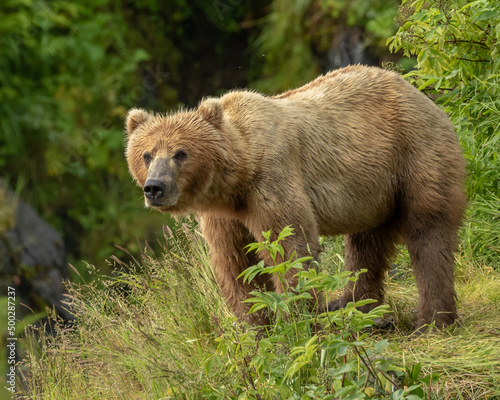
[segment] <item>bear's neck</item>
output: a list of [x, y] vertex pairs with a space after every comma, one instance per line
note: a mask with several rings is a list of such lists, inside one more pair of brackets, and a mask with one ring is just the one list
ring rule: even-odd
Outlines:
[[248, 142], [248, 133], [236, 127], [227, 119], [221, 128], [222, 134], [221, 152], [218, 156], [218, 167], [207, 194], [207, 198], [206, 211], [228, 214], [234, 217], [239, 217], [247, 211], [248, 207], [249, 199], [251, 188], [254, 188], [259, 175], [258, 167], [260, 163], [257, 158], [261, 157], [260, 152], [252, 148]]

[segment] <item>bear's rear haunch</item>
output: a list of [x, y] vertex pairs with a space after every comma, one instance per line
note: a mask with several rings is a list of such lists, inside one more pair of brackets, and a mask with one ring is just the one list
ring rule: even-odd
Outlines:
[[[210, 255], [221, 290], [229, 306], [238, 317], [251, 323], [268, 323], [265, 314], [246, 315], [250, 306], [243, 302], [256, 287], [282, 292], [283, 288], [277, 279], [261, 276], [248, 284], [237, 278], [242, 271], [260, 261], [256, 254], [246, 254], [244, 247], [250, 243], [262, 240], [262, 231], [280, 232], [290, 224], [297, 233], [282, 243], [288, 259], [295, 250], [297, 258], [311, 254], [316, 258], [320, 250], [319, 235], [345, 234], [346, 249], [345, 268], [350, 271], [369, 270], [329, 308], [342, 307], [350, 301], [371, 298], [379, 301], [369, 306], [374, 307], [383, 300], [384, 276], [395, 251], [395, 244], [401, 239], [407, 244], [419, 292], [418, 327], [434, 321], [439, 328], [450, 324], [457, 318], [454, 284], [454, 251], [466, 201], [464, 193], [465, 162], [454, 130], [446, 115], [430, 100], [395, 73], [372, 67], [352, 66], [323, 75], [305, 86], [275, 96], [266, 96], [250, 91], [233, 91], [219, 98], [209, 98], [201, 101], [197, 109], [164, 116], [151, 114], [139, 109], [129, 110], [126, 123], [128, 138], [126, 156], [131, 174], [144, 191], [146, 205], [173, 214], [195, 213], [210, 249]], [[293, 288], [297, 282], [291, 271], [285, 278]], [[268, 264], [273, 263], [268, 253], [259, 255]]]

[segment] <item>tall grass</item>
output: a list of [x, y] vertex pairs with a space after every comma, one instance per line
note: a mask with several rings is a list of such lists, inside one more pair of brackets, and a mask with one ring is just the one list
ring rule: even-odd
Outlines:
[[[42, 329], [29, 329], [23, 342], [26, 354], [21, 367], [24, 389], [20, 397], [34, 399], [104, 399], [299, 398], [289, 390], [280, 390], [284, 385], [273, 385], [251, 365], [247, 365], [259, 348], [269, 365], [282, 365], [283, 375], [298, 360], [297, 350], [317, 334], [311, 324], [309, 331], [299, 328], [305, 326], [302, 322], [281, 320], [280, 325], [266, 331], [249, 329], [236, 323], [221, 297], [208, 258], [206, 245], [197, 231], [184, 226], [173, 236], [166, 230], [163, 257], [155, 258], [146, 251], [129, 266], [114, 258], [115, 274], [86, 284], [69, 284], [70, 302], [79, 322], [73, 326], [57, 325], [52, 336]], [[463, 249], [457, 256], [457, 285], [461, 323], [442, 332], [432, 332], [416, 338], [411, 336], [418, 297], [414, 281], [406, 271], [408, 263], [404, 251], [398, 262], [398, 270], [388, 278], [387, 298], [396, 327], [393, 331], [360, 331], [358, 339], [379, 364], [386, 358], [399, 372], [394, 376], [401, 388], [419, 384], [420, 396], [396, 397], [388, 392], [384, 395], [371, 383], [365, 373], [358, 389], [351, 398], [500, 399], [500, 274], [489, 265], [478, 267]], [[334, 378], [321, 375], [320, 347], [302, 371], [308, 371], [288, 382], [292, 386], [307, 378], [308, 386], [291, 388], [306, 399], [311, 387]], [[336, 271], [342, 264], [341, 241], [328, 239], [324, 244], [325, 248], [321, 263], [327, 270]], [[278, 339], [287, 330], [297, 337], [288, 344]], [[346, 352], [347, 361], [359, 362], [360, 372], [364, 366], [358, 357]], [[377, 356], [374, 350], [385, 339], [389, 345]], [[267, 398], [258, 394], [267, 393]]]
[[225, 318], [230, 314], [220, 296], [208, 263], [206, 249], [198, 234], [191, 232], [181, 240], [171, 235], [166, 240], [164, 257], [161, 261], [144, 252], [132, 269], [115, 259], [116, 276], [80, 285], [70, 284], [69, 290], [72, 307], [79, 323], [71, 328], [60, 325], [53, 338], [41, 330], [29, 333], [26, 340], [27, 356], [24, 368], [28, 396], [38, 398], [125, 399], [144, 398], [145, 394], [157, 398], [183, 393], [183, 398], [194, 398], [204, 384], [200, 374], [203, 368], [203, 357], [215, 350], [216, 318]]

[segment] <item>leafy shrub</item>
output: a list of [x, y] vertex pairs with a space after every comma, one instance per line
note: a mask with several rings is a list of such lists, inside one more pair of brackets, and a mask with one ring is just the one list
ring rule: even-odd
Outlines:
[[[384, 351], [390, 344], [385, 339], [369, 343], [364, 341], [368, 336], [367, 329], [373, 327], [375, 319], [382, 317], [388, 306], [379, 306], [365, 314], [355, 308], [374, 301], [364, 300], [349, 304], [343, 309], [331, 312], [323, 312], [317, 309], [310, 310], [311, 301], [345, 287], [349, 280], [356, 281], [357, 276], [351, 277], [349, 272], [330, 275], [312, 268], [304, 271], [303, 263], [312, 259], [308, 257], [295, 259], [293, 254], [291, 259], [266, 268], [263, 262], [244, 271], [240, 277], [249, 282], [259, 274], [272, 274], [283, 283], [284, 293], [255, 291], [247, 302], [253, 303], [249, 313], [266, 311], [276, 319], [271, 326], [252, 328], [238, 324], [219, 326], [221, 334], [216, 340], [218, 344], [216, 352], [207, 358], [205, 365], [207, 376], [219, 376], [220, 382], [218, 389], [205, 394], [210, 399], [224, 399], [228, 397], [242, 399], [303, 399], [310, 398], [333, 399], [363, 399], [370, 398], [419, 399], [425, 395], [418, 382], [419, 368], [411, 372], [415, 384], [404, 388], [401, 382], [405, 372], [398, 364], [384, 357]], [[284, 253], [280, 241], [292, 234], [291, 228], [285, 228], [274, 242], [270, 242], [270, 232], [264, 233], [264, 242], [249, 245], [249, 251], [269, 251], [273, 260]], [[300, 279], [296, 288], [288, 287], [284, 277], [289, 270], [295, 270]], [[228, 381], [227, 376], [234, 377]]]
[[[322, 314], [309, 306], [307, 294], [342, 287], [349, 278], [345, 273], [336, 277], [324, 273], [339, 257], [337, 244], [327, 241], [320, 271], [302, 271], [298, 288], [290, 288], [282, 295], [272, 294], [267, 298], [257, 291], [254, 304], [265, 304], [264, 310], [276, 310], [277, 318], [275, 324], [264, 327], [249, 327], [236, 322], [222, 298], [209, 262], [207, 247], [200, 234], [184, 224], [172, 234], [168, 228], [164, 229], [163, 257], [159, 258], [146, 249], [131, 267], [113, 256], [116, 269], [112, 277], [101, 276], [100, 283], [70, 284], [70, 303], [79, 323], [69, 326], [52, 324], [52, 336], [43, 329], [32, 328], [18, 342], [25, 360], [17, 367], [26, 380], [19, 398], [40, 399], [202, 399], [306, 399], [313, 398], [442, 400], [496, 398], [500, 395], [498, 386], [500, 339], [496, 333], [498, 329], [500, 275], [494, 271], [487, 275], [470, 266], [468, 278], [459, 281], [458, 290], [464, 326], [441, 333], [426, 334], [417, 338], [408, 336], [410, 330], [379, 331], [373, 329], [373, 318], [380, 315], [385, 308], [380, 308], [368, 315], [360, 314], [351, 303], [345, 310]], [[414, 281], [389, 281], [387, 294], [392, 304], [405, 309], [405, 318], [414, 320], [413, 311], [416, 307]], [[289, 260], [281, 265], [249, 269], [243, 274], [249, 278], [255, 273], [266, 273], [277, 267], [275, 273], [300, 266]], [[279, 243], [267, 242], [253, 246], [281, 251]], [[89, 268], [93, 277], [96, 268]]]
[[499, 98], [500, 90], [500, 3], [495, 0], [480, 0], [476, 1], [452, 0], [411, 1], [405, 0], [400, 10], [398, 20], [400, 24], [398, 32], [388, 40], [391, 51], [401, 50], [406, 57], [416, 55], [417, 68], [406, 75], [416, 86], [434, 98], [449, 115], [459, 135], [468, 164], [467, 192], [471, 201], [465, 236], [468, 240], [462, 244], [463, 248], [470, 248], [479, 264], [500, 265], [500, 102]]

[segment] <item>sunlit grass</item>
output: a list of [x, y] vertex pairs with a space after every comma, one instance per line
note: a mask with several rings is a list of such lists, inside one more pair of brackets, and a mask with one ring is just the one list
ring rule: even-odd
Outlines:
[[405, 364], [421, 363], [424, 374], [439, 373], [441, 378], [429, 386], [429, 394], [439, 399], [493, 399], [500, 398], [500, 319], [500, 274], [491, 267], [478, 268], [467, 264], [459, 264], [456, 284], [459, 307], [459, 322], [444, 332], [434, 332], [414, 338], [407, 336], [407, 330], [401, 331], [408, 326], [399, 322], [411, 318], [416, 309], [418, 298], [416, 288], [402, 283], [391, 282], [389, 286], [388, 297], [397, 322], [397, 331], [383, 335], [392, 343], [392, 356], [401, 360]]
[[[222, 299], [209, 263], [206, 245], [197, 232], [185, 227], [174, 236], [166, 234], [164, 257], [156, 258], [144, 253], [131, 269], [115, 259], [115, 275], [89, 284], [70, 285], [71, 302], [80, 322], [73, 326], [60, 326], [53, 337], [43, 331], [29, 333], [24, 342], [26, 357], [21, 369], [26, 377], [24, 398], [43, 399], [145, 399], [201, 399], [204, 394], [212, 396], [239, 377], [223, 374], [207, 375], [205, 361], [218, 348], [215, 340], [228, 326], [226, 321], [232, 315]], [[385, 338], [391, 343], [386, 355], [405, 369], [420, 363], [422, 377], [439, 374], [423, 386], [429, 399], [499, 399], [500, 353], [500, 274], [490, 265], [477, 265], [462, 251], [457, 256], [457, 288], [460, 322], [443, 332], [436, 331], [416, 337], [411, 335], [416, 318], [418, 295], [413, 278], [406, 270], [408, 264], [404, 250], [397, 260], [398, 266], [387, 282], [387, 299], [396, 328], [390, 331], [374, 331], [364, 340], [375, 342]], [[342, 265], [342, 240], [327, 240], [322, 261], [326, 268], [334, 271]]]

